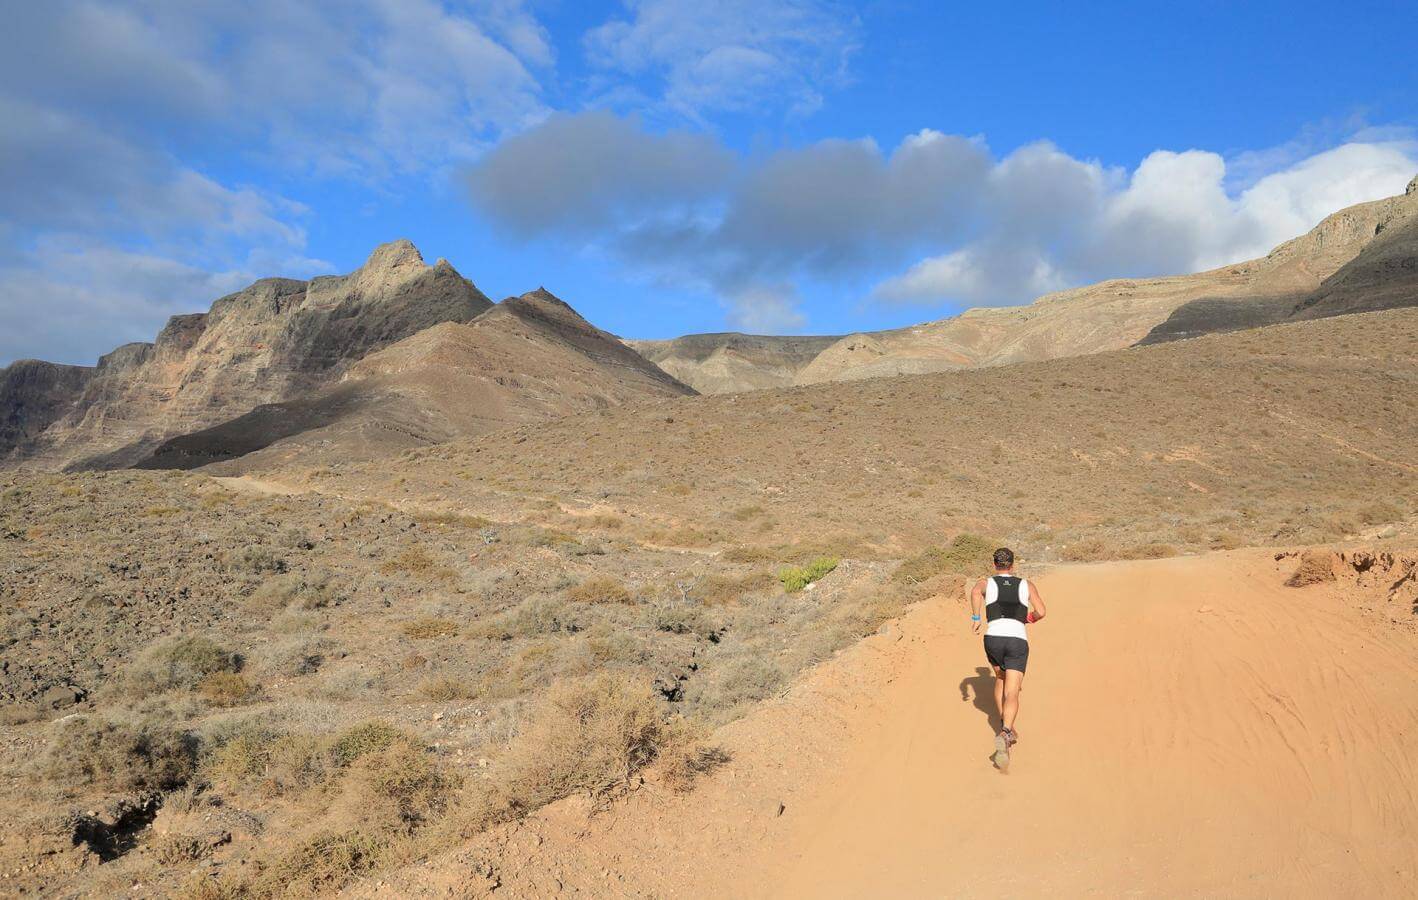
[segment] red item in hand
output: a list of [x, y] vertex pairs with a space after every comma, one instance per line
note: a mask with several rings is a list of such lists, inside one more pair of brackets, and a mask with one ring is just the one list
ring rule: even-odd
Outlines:
[[1030, 611], [1027, 615], [1027, 623], [1033, 624], [1037, 619], [1037, 618], [1034, 612]]

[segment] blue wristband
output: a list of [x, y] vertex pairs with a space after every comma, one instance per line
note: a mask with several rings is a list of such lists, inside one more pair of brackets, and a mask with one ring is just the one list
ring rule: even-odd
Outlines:
[[981, 616], [979, 615], [972, 615], [970, 620], [977, 622], [981, 620]]

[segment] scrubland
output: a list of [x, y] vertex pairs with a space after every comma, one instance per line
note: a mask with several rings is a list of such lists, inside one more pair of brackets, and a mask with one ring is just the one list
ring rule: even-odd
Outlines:
[[259, 473], [260, 482], [194, 473], [122, 472], [0, 476], [1, 811], [12, 824], [0, 852], [5, 892], [174, 894], [259, 897], [316, 894], [423, 856], [572, 792], [603, 799], [645, 778], [681, 790], [725, 760], [712, 731], [785, 688], [795, 676], [929, 595], [959, 596], [998, 543], [1010, 543], [1034, 572], [1055, 562], [1167, 556], [1238, 547], [1411, 540], [1418, 492], [1418, 311], [1395, 310], [1040, 364], [639, 404], [413, 451], [391, 460]]

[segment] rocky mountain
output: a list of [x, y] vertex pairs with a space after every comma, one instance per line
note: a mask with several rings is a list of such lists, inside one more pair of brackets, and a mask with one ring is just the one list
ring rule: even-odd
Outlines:
[[639, 400], [694, 394], [690, 389], [581, 317], [570, 306], [543, 289], [503, 301], [468, 323], [447, 322], [428, 328], [351, 365], [340, 381], [323, 391], [288, 402], [265, 405], [223, 424], [168, 440], [137, 465], [143, 468], [192, 468], [217, 464], [211, 471], [233, 473], [299, 460], [306, 465], [326, 465], [382, 456], [405, 449]]
[[444, 260], [428, 266], [412, 243], [402, 240], [379, 246], [364, 265], [349, 275], [297, 280], [270, 277], [215, 302], [207, 313], [174, 316], [152, 344], [131, 344], [117, 349], [90, 369], [20, 360], [0, 373], [0, 460], [43, 468], [89, 468], [127, 465], [145, 457], [166, 439], [228, 421], [260, 405], [292, 400], [336, 383], [356, 360], [439, 323], [469, 321], [492, 306], [488, 298]]
[[1265, 257], [1191, 275], [1138, 279], [1118, 279], [1046, 295], [1025, 306], [973, 309], [951, 318], [895, 330], [847, 335], [822, 347], [810, 361], [801, 360], [812, 344], [789, 347], [761, 338], [752, 353], [717, 353], [717, 335], [692, 335], [672, 341], [631, 341], [631, 345], [705, 393], [733, 392], [787, 384], [808, 384], [1068, 357], [1303, 318], [1418, 304], [1418, 182], [1416, 178], [1404, 195], [1358, 205], [1332, 214], [1307, 234], [1282, 244]]
[[1418, 305], [1418, 177], [1408, 183], [1406, 194], [1352, 207], [1329, 216], [1310, 233], [1281, 245], [1265, 259], [1284, 263], [1308, 263], [1308, 273], [1319, 277], [1319, 283], [1300, 292], [1200, 298], [1179, 306], [1140, 343], [1156, 343], [1208, 333], [1231, 331], [1288, 321]]
[[797, 373], [825, 349], [838, 341], [839, 336], [766, 336], [735, 333], [692, 334], [671, 340], [627, 340], [626, 344], [668, 373], [701, 393], [709, 394], [788, 386], [794, 383]]

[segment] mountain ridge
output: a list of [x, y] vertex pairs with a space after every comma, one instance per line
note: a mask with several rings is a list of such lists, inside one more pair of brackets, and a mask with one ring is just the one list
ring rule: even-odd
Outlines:
[[[1028, 304], [1006, 307], [977, 307], [948, 318], [895, 329], [844, 335], [806, 362], [771, 355], [774, 338], [762, 337], [758, 362], [741, 358], [732, 374], [692, 348], [710, 335], [688, 335], [668, 341], [628, 341], [663, 367], [707, 393], [941, 371], [1072, 356], [1316, 316], [1418, 303], [1418, 292], [1397, 285], [1418, 267], [1418, 178], [1414, 179], [1403, 194], [1355, 205], [1330, 214], [1308, 232], [1280, 244], [1263, 257], [1186, 275], [1112, 279], [1043, 295]], [[1368, 294], [1369, 302], [1354, 299], [1355, 292]], [[1310, 299], [1327, 290], [1328, 301]]]

